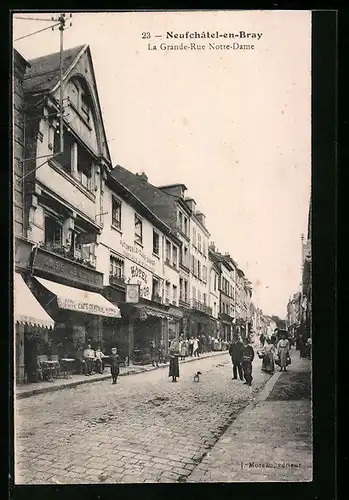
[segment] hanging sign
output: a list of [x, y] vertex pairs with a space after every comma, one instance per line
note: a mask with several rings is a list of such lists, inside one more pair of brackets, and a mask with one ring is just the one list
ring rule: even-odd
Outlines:
[[125, 297], [125, 302], [128, 303], [137, 303], [139, 302], [140, 292], [140, 285], [138, 284], [126, 284]]

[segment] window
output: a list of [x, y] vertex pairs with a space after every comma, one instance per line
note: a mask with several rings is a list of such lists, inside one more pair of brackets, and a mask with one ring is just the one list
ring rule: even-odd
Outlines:
[[206, 284], [207, 280], [207, 268], [204, 264], [202, 268], [203, 276], [203, 280]]
[[183, 250], [184, 254], [183, 259], [183, 264], [187, 267], [189, 267], [189, 252], [187, 247], [184, 247]]
[[114, 197], [112, 197], [112, 226], [113, 226], [118, 229], [121, 229], [121, 201]]
[[194, 227], [193, 230], [193, 246], [196, 247], [196, 231]]
[[168, 282], [166, 282], [165, 291], [165, 302], [168, 304], [170, 300], [170, 283]]
[[141, 245], [142, 245], [143, 239], [142, 224], [142, 220], [136, 213], [135, 215], [135, 242]]
[[218, 290], [217, 289], [217, 276], [214, 272], [214, 291]]
[[205, 256], [206, 256], [206, 243], [204, 239], [203, 238], [202, 247], [202, 251]]
[[79, 104], [79, 89], [75, 83], [74, 82], [70, 82], [69, 96], [70, 102], [76, 107], [74, 108], [78, 108]]
[[73, 144], [75, 141], [71, 134], [65, 129], [63, 136], [63, 152], [60, 152], [60, 138], [59, 129], [54, 130], [53, 147], [53, 153], [58, 156], [55, 156], [54, 161], [60, 165], [63, 169], [69, 173], [71, 173], [72, 167], [72, 160], [71, 153]]
[[205, 306], [207, 301], [207, 297], [206, 293], [203, 293], [203, 302]]
[[178, 263], [177, 262], [178, 258], [177, 255], [178, 253], [177, 248], [178, 247], [174, 246], [172, 248], [172, 258], [173, 266], [176, 267], [177, 267]]
[[57, 247], [61, 247], [62, 245], [62, 227], [60, 223], [54, 219], [53, 218], [45, 217], [45, 242], [46, 244], [50, 244]]
[[185, 279], [184, 282], [184, 302], [188, 303], [188, 283]]
[[152, 283], [152, 292], [153, 298], [160, 300], [160, 296], [159, 281], [155, 278], [153, 276]]
[[83, 93], [81, 93], [81, 110], [83, 113], [84, 117], [88, 120], [89, 120], [90, 109], [88, 101], [86, 95]]
[[194, 287], [193, 286], [192, 291], [193, 299], [196, 300], [196, 288]]
[[201, 278], [201, 264], [199, 260], [197, 262], [197, 275], [200, 280]]
[[201, 235], [202, 234], [198, 233], [198, 249], [201, 253]]
[[184, 218], [184, 234], [187, 235], [188, 235], [188, 220], [185, 216]]
[[179, 280], [180, 294], [179, 298], [182, 302], [184, 297], [183, 288], [183, 280], [181, 277]]
[[177, 303], [177, 286], [173, 285], [173, 299], [172, 301], [175, 306]]
[[195, 275], [195, 258], [192, 254], [192, 269], [191, 269], [193, 274]]
[[165, 259], [166, 263], [170, 263], [171, 255], [171, 245], [170, 241], [166, 240], [165, 257]]
[[112, 277], [116, 278], [120, 280], [123, 280], [124, 276], [124, 261], [121, 259], [111, 254], [110, 259], [110, 277]]
[[154, 229], [153, 232], [153, 252], [155, 255], [159, 255], [159, 244], [160, 238], [159, 240], [159, 235]]
[[180, 211], [179, 213], [179, 228], [182, 232], [183, 230], [183, 215]]

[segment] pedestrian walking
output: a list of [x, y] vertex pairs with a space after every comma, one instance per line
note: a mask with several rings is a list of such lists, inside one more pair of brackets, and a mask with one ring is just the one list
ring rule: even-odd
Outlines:
[[190, 338], [188, 342], [189, 352], [189, 356], [193, 357], [193, 349], [194, 341], [193, 337], [190, 337]]
[[156, 366], [158, 369], [159, 365], [159, 350], [156, 346], [156, 345], [155, 341], [152, 341], [151, 346], [151, 356], [152, 366]]
[[242, 366], [243, 354], [244, 347], [240, 337], [234, 337], [233, 341], [229, 348], [229, 354], [230, 354], [233, 367], [232, 379], [238, 379], [237, 375], [239, 374], [240, 381], [244, 379]]
[[245, 384], [249, 386], [251, 386], [253, 378], [252, 375], [252, 363], [254, 359], [254, 352], [253, 348], [250, 344], [248, 338], [245, 338], [244, 341], [243, 356], [242, 361], [243, 375], [245, 380]]
[[264, 347], [266, 339], [263, 333], [260, 335], [260, 344], [263, 348]]
[[110, 361], [111, 369], [112, 380], [112, 384], [116, 384], [117, 383], [117, 379], [119, 375], [120, 358], [118, 354], [117, 353], [117, 348], [112, 348], [111, 351]]
[[277, 345], [277, 351], [280, 369], [280, 371], [286, 371], [286, 368], [290, 361], [289, 342], [287, 339], [287, 337], [286, 333], [284, 333], [279, 341]]
[[179, 378], [179, 359], [178, 361], [179, 356], [180, 355], [173, 350], [171, 350], [170, 353], [169, 373], [169, 377], [172, 377], [172, 382], [177, 382], [177, 378]]
[[184, 339], [181, 344], [180, 354], [181, 356], [181, 360], [185, 360], [185, 358], [187, 355], [187, 347], [188, 343], [187, 340]]
[[275, 348], [270, 339], [266, 339], [266, 342], [264, 347], [262, 351], [263, 355], [262, 367], [262, 371], [272, 374], [275, 370], [274, 356], [275, 354]]
[[199, 357], [199, 351], [198, 353], [199, 347], [199, 343], [197, 338], [196, 336], [193, 340], [193, 353], [194, 357]]
[[165, 348], [163, 340], [160, 341], [159, 352], [159, 362], [161, 363], [165, 363]]

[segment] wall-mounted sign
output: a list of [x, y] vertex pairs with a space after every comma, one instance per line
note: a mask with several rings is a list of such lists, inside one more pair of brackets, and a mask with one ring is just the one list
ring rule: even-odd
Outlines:
[[140, 292], [140, 286], [137, 284], [126, 284], [125, 297], [125, 302], [130, 303], [137, 303], [139, 302]]
[[124, 256], [129, 258], [141, 266], [147, 267], [151, 270], [154, 270], [156, 263], [154, 259], [146, 255], [140, 247], [136, 245], [131, 245], [127, 244], [124, 240], [120, 239], [120, 244], [122, 248], [121, 252]]
[[39, 248], [36, 255], [34, 263], [34, 270], [41, 270], [58, 277], [63, 277], [77, 283], [92, 285], [102, 288], [103, 286], [103, 274], [92, 269], [88, 269], [80, 264], [70, 261], [62, 257], [55, 255], [48, 251]]

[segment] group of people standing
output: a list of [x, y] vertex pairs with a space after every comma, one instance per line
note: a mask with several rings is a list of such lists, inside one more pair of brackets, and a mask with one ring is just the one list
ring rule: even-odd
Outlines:
[[260, 337], [260, 343], [261, 347], [258, 353], [259, 357], [262, 358], [262, 371], [269, 373], [274, 373], [275, 369], [275, 364], [279, 366], [281, 371], [286, 371], [288, 365], [291, 363], [290, 352], [291, 347], [290, 342], [287, 337], [288, 336], [286, 332], [282, 333], [280, 338], [276, 331], [270, 338], [266, 338], [263, 334]]
[[237, 379], [239, 374], [239, 379], [247, 385], [251, 386], [253, 378], [252, 375], [252, 364], [255, 355], [254, 350], [248, 339], [246, 338], [243, 340], [238, 336], [233, 338], [233, 341], [229, 348], [229, 353], [231, 357], [232, 361], [233, 370], [232, 379]]

